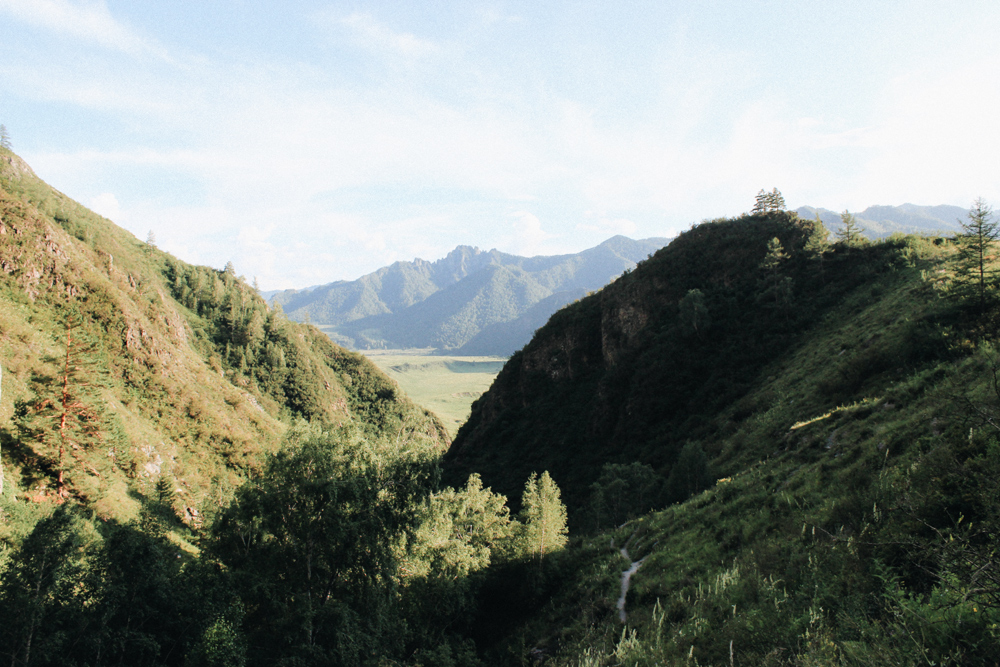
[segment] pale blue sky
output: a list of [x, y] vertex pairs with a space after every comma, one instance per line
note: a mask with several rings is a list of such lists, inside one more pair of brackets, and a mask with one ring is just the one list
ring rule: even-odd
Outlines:
[[698, 220], [745, 212], [759, 189], [780, 188], [789, 204], [860, 210], [872, 204], [952, 204], [966, 207], [977, 196], [999, 204], [1000, 2], [737, 2], [332, 2], [0, 0], [0, 115], [18, 151], [46, 181], [143, 238], [153, 229], [161, 247], [188, 261], [220, 267], [231, 259], [239, 272], [270, 290], [350, 279], [396, 260], [437, 259], [459, 243], [529, 255], [579, 251], [619, 232], [634, 237], [671, 236]]

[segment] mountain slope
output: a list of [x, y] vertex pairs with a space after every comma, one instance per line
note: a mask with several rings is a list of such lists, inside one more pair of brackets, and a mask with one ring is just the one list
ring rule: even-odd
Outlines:
[[[529, 658], [560, 666], [736, 664], [772, 665], [991, 664], [1000, 649], [1000, 582], [995, 544], [1000, 522], [995, 478], [1000, 472], [1000, 394], [996, 391], [997, 295], [986, 313], [951, 292], [954, 244], [947, 239], [897, 238], [876, 244], [823, 247], [808, 221], [781, 213], [700, 224], [607, 288], [561, 310], [506, 365], [446, 454], [447, 477], [456, 482], [473, 470], [497, 490], [514, 491], [512, 478], [526, 471], [547, 469], [564, 491], [578, 536], [549, 571], [545, 597], [532, 610], [484, 597], [480, 633], [489, 664], [516, 664]], [[489, 633], [498, 617], [507, 621], [507, 633]]]
[[[361, 424], [370, 432], [412, 430], [439, 448], [447, 437], [435, 419], [399, 395], [395, 385], [362, 356], [337, 347], [316, 329], [291, 322], [272, 310], [241, 279], [221, 271], [186, 264], [146, 244], [47, 186], [15, 154], [0, 150], [0, 365], [4, 366], [0, 423], [7, 494], [18, 489], [39, 499], [73, 496], [103, 515], [122, 519], [135, 516], [161, 479], [178, 489], [177, 509], [193, 522], [226, 502], [234, 486], [276, 448], [293, 417], [331, 424], [349, 421]], [[64, 383], [82, 394], [80, 416], [90, 410], [92, 425], [100, 425], [98, 437], [87, 442], [78, 434], [59, 453], [44, 416]], [[82, 359], [79, 379], [62, 364], [68, 350]], [[23, 431], [34, 417], [38, 438]], [[59, 488], [59, 472], [65, 476], [65, 488]]]
[[[444, 258], [433, 263], [422, 260], [399, 262], [354, 281], [342, 281], [301, 293], [290, 291], [276, 294], [271, 301], [281, 304], [291, 317], [319, 323], [335, 339], [360, 348], [395, 347], [433, 347], [449, 350], [460, 348], [490, 326], [493, 332], [475, 344], [479, 354], [508, 354], [528, 341], [531, 331], [523, 333], [527, 320], [513, 324], [531, 309], [557, 292], [583, 293], [598, 289], [666, 243], [666, 239], [633, 240], [618, 236], [581, 253], [559, 256], [520, 257], [493, 250], [487, 252], [461, 245]], [[535, 314], [529, 321], [542, 321], [555, 310], [550, 308], [543, 315]], [[558, 298], [551, 303], [566, 303]]]
[[[718, 221], [697, 226], [608, 287], [556, 313], [524, 349], [511, 358], [488, 393], [477, 401], [445, 458], [456, 480], [473, 470], [501, 492], [514, 493], [518, 479], [534, 470], [548, 469], [563, 487], [570, 506], [580, 511], [603, 466], [641, 461], [667, 477], [686, 443], [696, 440], [710, 457], [725, 462], [716, 440], [701, 441], [720, 427], [719, 416], [735, 405], [748, 417], [764, 407], [741, 403], [757, 386], [763, 368], [792, 353], [815, 333], [815, 327], [847, 303], [857, 303], [878, 283], [883, 290], [897, 278], [896, 267], [910, 251], [890, 244], [819, 252], [812, 221], [781, 215]], [[897, 330], [890, 326], [879, 336], [892, 336], [900, 343], [891, 356], [866, 358], [862, 352], [843, 388], [832, 387], [814, 409], [830, 409], [872, 378], [889, 378], [892, 370], [921, 364], [930, 334], [918, 310]], [[681, 302], [690, 291], [698, 289], [708, 318], [699, 329], [691, 328]], [[770, 238], [780, 238], [786, 255], [773, 269], [764, 269]]]

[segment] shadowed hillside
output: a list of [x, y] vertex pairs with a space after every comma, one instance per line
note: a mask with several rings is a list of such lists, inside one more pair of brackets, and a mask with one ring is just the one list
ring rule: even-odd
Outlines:
[[[717, 221], [697, 226], [605, 289], [559, 311], [505, 367], [491, 389], [476, 404], [445, 459], [457, 478], [474, 469], [497, 488], [511, 493], [518, 478], [534, 469], [549, 469], [564, 488], [572, 506], [580, 508], [604, 464], [645, 463], [667, 478], [686, 443], [695, 442], [725, 471], [755, 455], [744, 451], [723, 452], [717, 434], [732, 418], [745, 419], [765, 408], [756, 397], [764, 370], [819, 335], [830, 318], [845, 317], [844, 309], [872, 298], [871, 291], [894, 289], [910, 260], [903, 240], [854, 248], [824, 247], [812, 220], [783, 214]], [[848, 364], [843, 381], [814, 396], [815, 410], [821, 412], [852, 398], [871, 382], [888, 382], [936, 357], [935, 329], [924, 320], [933, 314], [917, 308], [905, 321], [895, 315], [878, 334], [879, 340], [893, 340], [892, 351], [866, 353], [862, 349], [830, 363]], [[769, 241], [779, 239], [778, 256], [769, 263]], [[691, 310], [693, 289], [703, 313]]]
[[991, 664], [1000, 649], [1000, 579], [994, 543], [1000, 524], [995, 478], [1000, 472], [1000, 400], [995, 332], [1000, 313], [995, 287], [983, 311], [964, 294], [954, 241], [896, 236], [877, 244], [827, 245], [812, 221], [779, 213], [700, 224], [601, 292], [559, 311], [507, 365], [474, 409], [446, 456], [446, 476], [459, 481], [472, 469], [495, 488], [507, 491], [524, 471], [548, 469], [565, 491], [578, 538], [563, 556], [544, 609], [525, 615], [489, 648], [491, 664], [516, 664], [509, 652], [564, 666], [752, 664], [756, 665]]

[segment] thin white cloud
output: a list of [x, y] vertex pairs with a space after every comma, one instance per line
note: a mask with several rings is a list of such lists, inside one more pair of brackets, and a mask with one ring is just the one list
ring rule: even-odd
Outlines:
[[103, 1], [73, 2], [66, 0], [0, 0], [0, 11], [4, 11], [25, 23], [61, 34], [96, 43], [104, 47], [134, 54], [151, 53], [163, 55], [163, 51], [150, 40], [141, 36], [137, 32], [115, 19]]
[[[432, 41], [420, 38], [410, 33], [395, 31], [377, 20], [368, 13], [354, 13], [346, 17], [336, 19], [338, 23], [348, 28], [356, 40], [361, 46], [376, 51], [387, 52], [407, 58], [419, 58], [439, 52], [441, 48]], [[320, 16], [325, 22], [333, 18], [329, 13], [325, 13]]]

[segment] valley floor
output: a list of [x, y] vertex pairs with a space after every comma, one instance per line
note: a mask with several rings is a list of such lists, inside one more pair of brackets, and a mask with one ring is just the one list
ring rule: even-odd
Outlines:
[[361, 352], [393, 379], [413, 401], [438, 415], [452, 437], [456, 435], [459, 428], [468, 418], [472, 403], [488, 389], [507, 359], [499, 357], [476, 356], [472, 357], [436, 355], [434, 348], [422, 349], [392, 350], [370, 350]]

